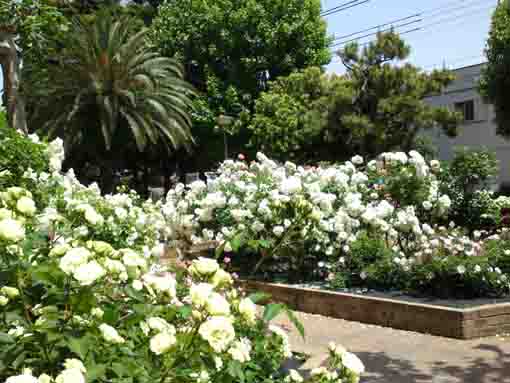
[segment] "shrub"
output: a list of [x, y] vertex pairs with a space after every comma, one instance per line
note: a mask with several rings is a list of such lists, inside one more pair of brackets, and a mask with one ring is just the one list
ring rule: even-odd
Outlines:
[[[510, 285], [506, 275], [489, 269], [497, 266], [481, 256], [484, 239], [494, 233], [493, 223], [498, 221], [498, 206], [505, 203], [504, 199], [497, 200], [483, 190], [473, 192], [466, 212], [472, 220], [467, 221], [467, 227], [457, 226], [448, 218], [454, 201], [445, 193], [453, 193], [446, 186], [460, 187], [461, 181], [487, 180], [490, 156], [480, 154], [477, 161], [465, 157], [454, 163], [451, 169], [458, 169], [459, 174], [443, 170], [440, 161], [426, 162], [418, 152], [384, 153], [365, 165], [363, 157], [357, 156], [342, 164], [302, 167], [289, 162], [280, 165], [259, 152], [256, 162], [226, 160], [221, 166], [216, 179], [207, 183], [195, 182], [186, 187], [182, 184], [170, 191], [163, 207], [168, 224], [172, 229], [172, 238], [178, 242], [199, 245], [213, 241], [217, 244], [216, 255], [235, 259], [235, 264], [244, 276], [260, 269], [265, 279], [281, 278], [283, 270], [289, 282], [328, 278], [331, 287], [365, 286], [378, 288], [411, 290], [426, 294], [474, 297], [507, 294]], [[465, 273], [478, 265], [484, 272]], [[468, 168], [479, 173], [475, 178], [466, 173]]]
[[[286, 380], [280, 370], [283, 360], [292, 354], [286, 332], [270, 324], [270, 320], [286, 308], [281, 305], [268, 305], [262, 317], [257, 314], [254, 297], [246, 297], [233, 287], [233, 278], [213, 260], [200, 258], [184, 268], [155, 268], [155, 262], [164, 249], [161, 242], [168, 234], [159, 205], [139, 198], [133, 193], [102, 196], [96, 185], [85, 187], [78, 182], [71, 171], [64, 175], [54, 171], [41, 178], [41, 174], [22, 173], [36, 184], [38, 192], [17, 186], [0, 187], [0, 344], [0, 380], [7, 383], [36, 381], [66, 383], [103, 382], [176, 382], [227, 382], [268, 383]], [[351, 354], [343, 351], [338, 353], [327, 371], [337, 370], [339, 378], [324, 380], [332, 383], [340, 380], [358, 382], [362, 364]], [[290, 317], [300, 330], [300, 325], [289, 311]], [[53, 156], [49, 159], [57, 164], [60, 158]]]
[[0, 173], [2, 174], [0, 186], [5, 187], [22, 185], [28, 181], [22, 176], [26, 171], [30, 169], [36, 173], [49, 172], [47, 146], [39, 143], [35, 136], [28, 137], [7, 126], [4, 114], [0, 113]]
[[458, 225], [467, 227], [471, 231], [483, 228], [494, 227], [497, 223], [498, 215], [493, 204], [493, 197], [483, 188], [488, 188], [498, 173], [498, 162], [494, 153], [484, 149], [471, 149], [461, 148], [456, 151], [453, 159], [440, 175], [442, 192], [448, 195], [453, 203], [450, 216]]

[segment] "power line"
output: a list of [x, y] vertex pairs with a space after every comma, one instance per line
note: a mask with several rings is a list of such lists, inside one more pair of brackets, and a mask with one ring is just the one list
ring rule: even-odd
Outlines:
[[348, 2], [322, 12], [321, 16], [325, 17], [328, 16], [341, 12], [354, 7], [368, 3], [368, 2], [372, 0], [353, 0], [355, 1], [350, 1]]
[[363, 38], [375, 35], [382, 32], [388, 32], [397, 28], [403, 27], [418, 23], [424, 20], [422, 19], [418, 19], [403, 24], [397, 25], [391, 26], [393, 27], [388, 28], [372, 33], [361, 36], [351, 39], [343, 41], [338, 42], [330, 46], [330, 47], [334, 47], [344, 45], [350, 42], [353, 42]]
[[[474, 11], [455, 15], [455, 16], [440, 19], [431, 23], [423, 25], [417, 28], [417, 30], [422, 30], [428, 28], [432, 26], [438, 25], [446, 23], [467, 17], [481, 12], [487, 9], [490, 9], [494, 7], [494, 5], [489, 6], [491, 7], [486, 7], [474, 10]], [[357, 41], [363, 38], [378, 34], [378, 32], [369, 34], [361, 36], [348, 40], [339, 42], [332, 45], [331, 47], [339, 46], [344, 45], [347, 43]], [[379, 32], [384, 32], [389, 31], [393, 29], [405, 26], [425, 20], [423, 19], [416, 20], [406, 23], [400, 25], [396, 25], [391, 28], [388, 28]], [[466, 6], [454, 9], [446, 13], [454, 13], [459, 10], [471, 8], [472, 4], [470, 6]], [[362, 32], [362, 31], [354, 33], [350, 35], [353, 36]], [[416, 15], [423, 15], [427, 12], [417, 13]], [[368, 42], [360, 45], [365, 45], [371, 42]], [[369, 30], [375, 29], [378, 27], [374, 27]], [[409, 16], [406, 18], [411, 18], [414, 16]], [[391, 23], [387, 23], [386, 25], [391, 25]], [[476, 2], [480, 4], [480, 1]], [[408, 33], [407, 31], [404, 33]]]
[[421, 13], [417, 13], [406, 17], [395, 20], [382, 24], [369, 28], [356, 32], [345, 35], [334, 37], [334, 41], [340, 40], [351, 37], [356, 35], [374, 30], [403, 21], [404, 21], [408, 20], [412, 18], [421, 16]]

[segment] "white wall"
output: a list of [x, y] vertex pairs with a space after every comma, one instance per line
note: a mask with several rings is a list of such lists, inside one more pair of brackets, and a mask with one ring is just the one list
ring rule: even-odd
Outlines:
[[455, 71], [457, 78], [442, 94], [429, 97], [424, 100], [429, 104], [436, 106], [447, 106], [453, 110], [455, 103], [470, 100], [474, 100], [475, 109], [474, 114], [476, 120], [462, 123], [458, 128], [458, 136], [452, 139], [447, 137], [438, 128], [425, 134], [431, 138], [438, 148], [440, 159], [447, 160], [451, 159], [453, 155], [455, 147], [461, 146], [474, 147], [485, 147], [495, 152], [499, 162], [501, 172], [497, 184], [510, 183], [510, 142], [496, 135], [496, 126], [493, 121], [494, 119], [494, 110], [492, 106], [484, 103], [477, 91], [477, 85], [482, 65], [477, 65], [459, 69]]

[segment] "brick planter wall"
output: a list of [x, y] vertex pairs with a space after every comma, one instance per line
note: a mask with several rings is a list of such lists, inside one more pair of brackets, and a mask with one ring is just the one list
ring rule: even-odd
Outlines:
[[399, 329], [461, 339], [470, 339], [494, 335], [510, 331], [510, 303], [506, 303], [482, 306], [466, 309], [460, 309], [401, 301], [397, 300], [364, 296], [313, 289], [299, 288], [286, 285], [265, 283], [249, 281], [243, 281], [239, 284], [248, 291], [265, 292], [271, 296], [271, 301], [284, 303], [293, 309], [304, 312]]

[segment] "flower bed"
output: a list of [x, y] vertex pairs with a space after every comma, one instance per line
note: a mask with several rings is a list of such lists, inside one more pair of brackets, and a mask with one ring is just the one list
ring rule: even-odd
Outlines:
[[[73, 383], [96, 382], [226, 383], [231, 382], [270, 383], [299, 382], [304, 381], [295, 370], [286, 377], [281, 371], [282, 362], [292, 354], [286, 333], [269, 322], [281, 312], [286, 312], [301, 330], [300, 325], [283, 305], [268, 305], [262, 316], [257, 315], [255, 303], [257, 296], [245, 296], [233, 286], [231, 275], [220, 268], [216, 260], [196, 259], [189, 267], [176, 269], [153, 268], [163, 250], [162, 241], [170, 234], [159, 204], [141, 200], [135, 193], [126, 193], [102, 196], [95, 185], [86, 187], [78, 182], [71, 171], [64, 175], [59, 172], [63, 153], [61, 144], [57, 141], [49, 145], [39, 144], [48, 154], [48, 171], [37, 172], [30, 168], [15, 177], [8, 169], [0, 175], [0, 380], [9, 383]], [[331, 345], [328, 366], [314, 372], [310, 383], [358, 382], [364, 367], [358, 358], [339, 346]], [[15, 141], [0, 141], [0, 146], [9, 145]], [[165, 215], [172, 214], [167, 205]]]
[[217, 178], [208, 182], [196, 181], [186, 187], [179, 185], [169, 193], [162, 210], [172, 230], [172, 238], [180, 243], [196, 245], [214, 240], [219, 244], [216, 253], [229, 267], [243, 275], [271, 281], [302, 281], [327, 280], [330, 289], [359, 286], [381, 289], [398, 289], [432, 296], [465, 298], [500, 296], [508, 294], [510, 287], [508, 276], [510, 256], [508, 229], [504, 226], [507, 198], [496, 198], [482, 190], [467, 191], [458, 198], [471, 201], [471, 208], [482, 205], [476, 212], [479, 221], [491, 222], [475, 231], [450, 221], [451, 216], [463, 218], [462, 211], [454, 210], [460, 203], [449, 196], [458, 196], [462, 181], [449, 173], [439, 161], [426, 161], [418, 152], [408, 153], [385, 153], [365, 165], [364, 159], [358, 156], [343, 164], [312, 167], [301, 167], [289, 162], [280, 165], [259, 153], [255, 162], [225, 160], [219, 169]]

